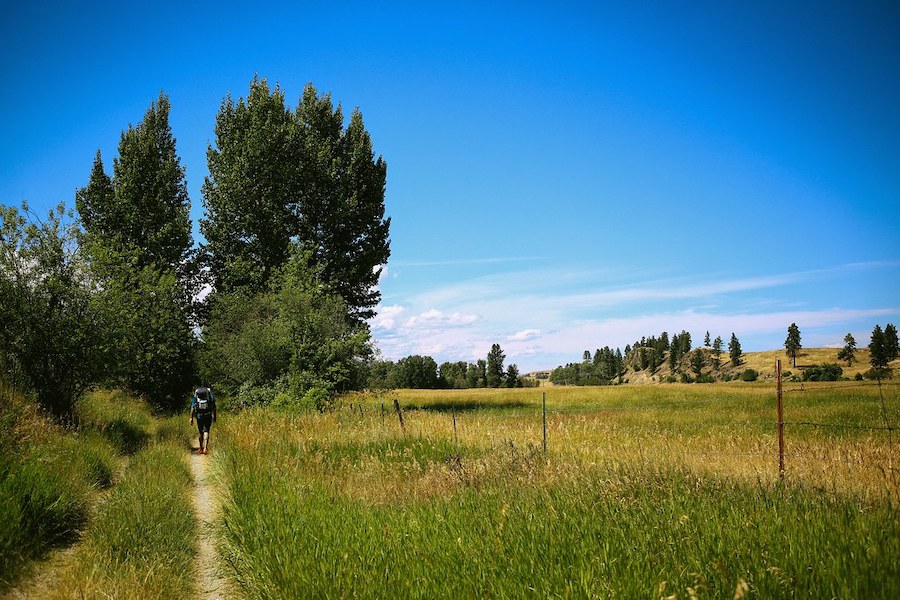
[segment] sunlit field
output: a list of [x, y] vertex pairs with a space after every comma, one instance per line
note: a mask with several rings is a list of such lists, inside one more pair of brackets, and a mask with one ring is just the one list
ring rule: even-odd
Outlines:
[[[900, 529], [895, 508], [898, 484], [895, 424], [900, 420], [897, 384], [846, 383], [785, 385], [785, 472], [779, 477], [775, 391], [773, 384], [669, 385], [547, 389], [547, 446], [544, 452], [542, 390], [399, 391], [390, 394], [346, 396], [333, 412], [296, 415], [258, 409], [222, 419], [214, 456], [228, 497], [224, 504], [222, 555], [238, 588], [250, 597], [344, 596], [473, 597], [567, 596], [584, 597], [774, 597], [798, 594], [819, 597], [896, 597], [900, 589]], [[402, 408], [405, 432], [394, 409], [395, 398]]]

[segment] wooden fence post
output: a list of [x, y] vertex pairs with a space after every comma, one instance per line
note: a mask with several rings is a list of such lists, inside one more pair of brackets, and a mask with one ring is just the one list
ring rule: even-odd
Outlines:
[[547, 420], [546, 397], [546, 392], [542, 392], [542, 402], [543, 424], [543, 451], [546, 456], [547, 453]]
[[395, 411], [398, 417], [399, 422], [402, 430], [404, 434], [406, 433], [404, 421], [399, 401], [396, 397], [393, 400]]
[[457, 425], [456, 418], [455, 406], [453, 407], [452, 408], [453, 428], [454, 436], [454, 445], [458, 447]]
[[776, 363], [777, 404], [778, 432], [779, 475], [779, 479], [783, 481], [785, 472], [784, 457], [784, 435], [783, 404], [782, 377], [781, 360], [777, 358]]

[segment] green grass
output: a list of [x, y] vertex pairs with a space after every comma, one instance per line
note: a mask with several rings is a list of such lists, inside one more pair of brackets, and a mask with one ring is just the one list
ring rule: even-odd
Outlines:
[[[821, 430], [800, 426], [788, 429], [788, 475], [783, 483], [778, 480], [773, 387], [765, 384], [549, 389], [550, 453], [541, 453], [540, 391], [398, 391], [408, 429], [404, 436], [392, 411], [381, 419], [380, 398], [356, 396], [337, 412], [323, 415], [292, 415], [259, 409], [224, 418], [218, 456], [228, 494], [223, 508], [222, 551], [235, 584], [249, 598], [340, 597], [846, 597], [891, 598], [900, 595], [900, 520], [896, 511], [897, 482], [884, 473], [895, 447], [885, 432], [850, 429]], [[786, 395], [786, 419], [849, 425], [878, 425], [897, 416], [897, 386], [888, 389], [883, 411], [878, 388], [809, 386]], [[449, 407], [469, 407], [457, 412], [459, 444], [454, 443]]]
[[51, 597], [167, 598], [186, 597], [193, 591], [192, 564], [197, 530], [191, 501], [192, 477], [185, 461], [185, 451], [179, 444], [167, 443], [151, 446], [139, 452], [132, 458], [123, 478], [110, 493], [90, 522], [75, 555]]
[[27, 571], [30, 561], [40, 556], [51, 547], [73, 540], [87, 521], [92, 497], [97, 489], [111, 485], [116, 462], [116, 455], [110, 443], [94, 432], [85, 431], [78, 434], [58, 428], [35, 412], [24, 397], [3, 397], [0, 407], [0, 590], [9, 587]]
[[121, 454], [132, 454], [144, 446], [151, 440], [154, 424], [154, 419], [147, 404], [136, 400], [125, 392], [120, 390], [95, 390], [87, 394], [76, 403], [75, 415], [80, 428], [96, 431], [111, 441]]

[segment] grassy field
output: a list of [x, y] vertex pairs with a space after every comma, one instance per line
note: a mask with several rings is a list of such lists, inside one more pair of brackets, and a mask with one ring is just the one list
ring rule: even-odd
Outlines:
[[[297, 415], [254, 409], [223, 420], [216, 458], [225, 491], [221, 551], [236, 586], [248, 597], [646, 597], [897, 597], [900, 592], [900, 522], [895, 508], [898, 488], [894, 432], [880, 429], [900, 422], [899, 386], [850, 383], [787, 386], [784, 420], [799, 424], [786, 426], [786, 474], [779, 479], [774, 388], [769, 384], [682, 385], [547, 389], [548, 453], [543, 452], [541, 390], [397, 391], [393, 396], [348, 396], [334, 413]], [[394, 397], [404, 408], [405, 433], [392, 409]]]
[[[192, 505], [193, 479], [186, 463], [191, 434], [185, 418], [154, 418], [147, 405], [118, 391], [92, 391], [76, 405], [77, 429], [64, 429], [52, 423], [23, 396], [4, 391], [0, 411], [0, 596], [47, 598], [162, 598], [183, 597], [194, 592], [192, 576], [196, 529]], [[68, 545], [69, 550], [48, 561], [44, 557], [51, 549]]]

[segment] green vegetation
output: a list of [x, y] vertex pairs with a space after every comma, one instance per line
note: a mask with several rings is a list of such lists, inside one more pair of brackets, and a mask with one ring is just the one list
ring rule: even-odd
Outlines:
[[[225, 422], [220, 450], [227, 493], [222, 526], [224, 556], [234, 583], [250, 598], [333, 596], [473, 597], [548, 596], [648, 597], [655, 594], [708, 597], [736, 596], [892, 597], [900, 592], [900, 522], [892, 500], [900, 488], [882, 469], [893, 450], [886, 435], [860, 429], [791, 428], [787, 479], [778, 482], [772, 386], [743, 385], [574, 388], [554, 388], [549, 395], [550, 454], [540, 452], [540, 395], [528, 390], [399, 391], [395, 395], [404, 407], [407, 433], [402, 433], [393, 414], [379, 415], [383, 397], [352, 396], [343, 409], [323, 414], [294, 415], [262, 409], [242, 412]], [[846, 384], [838, 390], [808, 384], [803, 393], [787, 397], [789, 419], [857, 426], [884, 424], [872, 418], [880, 403], [877, 387]], [[885, 418], [895, 423], [900, 413], [893, 399]], [[895, 385], [886, 392], [895, 400]]]
[[184, 448], [178, 444], [157, 444], [138, 452], [132, 459], [122, 479], [110, 493], [91, 520], [71, 561], [60, 576], [56, 588], [49, 596], [63, 598], [74, 597], [148, 598], [187, 597], [193, 588], [193, 561], [197, 531], [191, 502], [192, 478], [185, 461]]
[[73, 539], [87, 520], [93, 492], [112, 483], [116, 460], [112, 444], [95, 431], [89, 429], [76, 433], [68, 432], [42, 418], [23, 397], [5, 389], [0, 395], [0, 589], [7, 587], [18, 577], [31, 559], [38, 557], [51, 547]]

